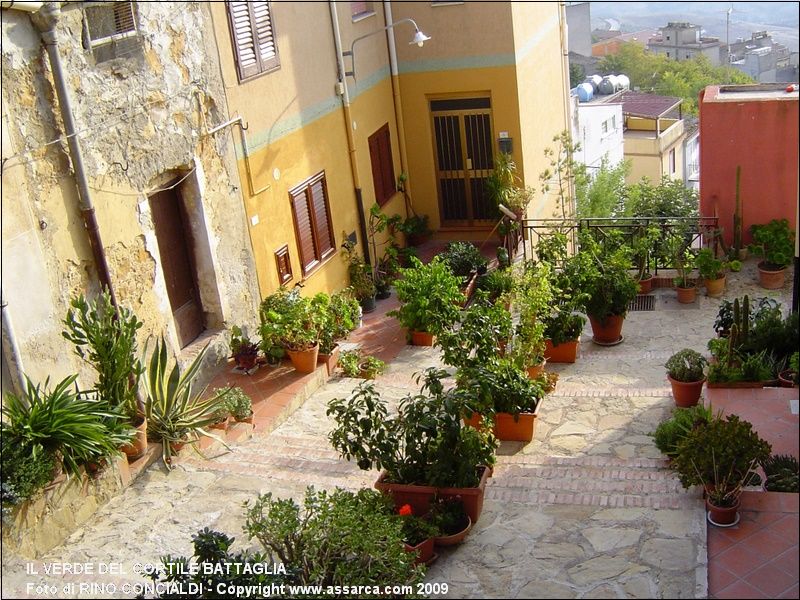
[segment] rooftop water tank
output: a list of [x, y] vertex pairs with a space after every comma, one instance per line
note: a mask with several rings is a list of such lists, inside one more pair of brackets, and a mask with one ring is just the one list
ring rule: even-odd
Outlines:
[[625, 74], [621, 74], [617, 76], [617, 81], [619, 86], [621, 90], [626, 90], [630, 89], [630, 80]]
[[594, 90], [592, 84], [587, 82], [583, 82], [577, 86], [577, 95], [580, 102], [587, 102], [593, 99], [594, 94]]
[[605, 95], [613, 94], [617, 89], [617, 78], [614, 74], [603, 77], [603, 78], [598, 87], [599, 93]]
[[591, 84], [593, 88], [593, 92], [596, 93], [599, 85], [602, 81], [602, 77], [596, 74], [586, 77], [585, 83]]

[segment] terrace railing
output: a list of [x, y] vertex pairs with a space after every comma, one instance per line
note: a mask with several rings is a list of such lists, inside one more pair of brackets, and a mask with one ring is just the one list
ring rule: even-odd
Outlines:
[[650, 254], [649, 263], [650, 270], [657, 275], [659, 270], [675, 268], [671, 256], [667, 249], [672, 238], [680, 236], [685, 246], [697, 250], [703, 247], [711, 247], [716, 253], [717, 245], [721, 243], [717, 217], [648, 217], [644, 218], [598, 218], [576, 219], [524, 219], [520, 221], [519, 236], [517, 243], [517, 253], [521, 250], [524, 259], [535, 258], [536, 254], [535, 249], [541, 238], [560, 233], [566, 234], [571, 252], [578, 248], [578, 232], [587, 231], [601, 244], [607, 239], [612, 231], [619, 232], [627, 244], [632, 245], [652, 226], [658, 227], [659, 234]]

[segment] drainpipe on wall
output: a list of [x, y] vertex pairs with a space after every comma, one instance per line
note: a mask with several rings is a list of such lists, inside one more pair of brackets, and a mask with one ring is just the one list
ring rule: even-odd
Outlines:
[[40, 32], [48, 54], [60, 110], [69, 146], [69, 155], [74, 172], [80, 200], [80, 208], [89, 240], [101, 287], [107, 289], [114, 307], [118, 306], [111, 280], [110, 273], [102, 243], [87, 179], [81, 148], [77, 135], [69, 90], [66, 84], [61, 58], [57, 46], [56, 26], [62, 12], [58, 2], [45, 2], [41, 9], [33, 15], [32, 21]]
[[[562, 1], [558, 3], [559, 13], [559, 25], [560, 41], [562, 58], [561, 65], [563, 84], [562, 94], [564, 98], [564, 110], [565, 124], [564, 131], [571, 133], [570, 103], [569, 98], [569, 89], [570, 83], [569, 79], [568, 46], [568, 38], [566, 14], [566, 3]], [[569, 195], [571, 202], [570, 210], [571, 214], [568, 216], [575, 216], [576, 212], [576, 204], [574, 178], [571, 168], [568, 166], [567, 182]], [[571, 164], [573, 158], [571, 150], [568, 154], [569, 164]]]
[[345, 123], [345, 127], [351, 171], [356, 199], [356, 205], [363, 248], [363, 255], [366, 265], [372, 265], [368, 248], [368, 240], [362, 193], [358, 168], [356, 161], [356, 150], [352, 127], [349, 92], [346, 79], [344, 60], [342, 52], [341, 34], [339, 28], [338, 15], [335, 1], [329, 0], [329, 5], [335, 48], [338, 73], [337, 93], [341, 94]]
[[2, 345], [11, 380], [11, 389], [18, 394], [23, 394], [25, 387], [24, 369], [19, 348], [17, 344], [11, 317], [7, 308], [7, 304], [4, 292], [0, 289], [0, 307], [2, 307]]
[[[403, 115], [402, 110], [399, 77], [399, 73], [397, 61], [396, 48], [393, 28], [389, 28], [386, 32], [389, 52], [390, 74], [393, 93], [394, 106], [399, 150], [401, 165], [401, 173], [408, 173], [408, 164]], [[383, 3], [385, 21], [387, 25], [394, 22], [390, 0], [385, 0]], [[407, 179], [404, 184], [406, 192], [410, 196], [411, 182]]]

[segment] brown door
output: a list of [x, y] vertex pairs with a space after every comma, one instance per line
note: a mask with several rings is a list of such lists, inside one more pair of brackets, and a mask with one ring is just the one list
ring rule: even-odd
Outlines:
[[163, 271], [170, 303], [181, 346], [184, 347], [197, 338], [205, 328], [204, 316], [198, 290], [191, 232], [184, 204], [176, 187], [158, 193], [150, 197], [151, 208]]
[[489, 98], [432, 100], [430, 104], [434, 137], [439, 199], [440, 218], [443, 226], [477, 228], [491, 226], [497, 217], [497, 209], [488, 197], [486, 191], [486, 182], [493, 169], [493, 164], [490, 102]]

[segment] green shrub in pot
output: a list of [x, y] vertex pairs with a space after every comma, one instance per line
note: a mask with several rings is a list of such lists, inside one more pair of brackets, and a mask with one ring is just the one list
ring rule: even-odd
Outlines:
[[638, 288], [636, 280], [629, 274], [632, 267], [631, 250], [623, 244], [614, 244], [609, 242], [603, 247], [590, 235], [580, 235], [581, 251], [590, 259], [582, 262], [585, 272], [587, 297], [584, 304], [585, 312], [603, 324], [609, 316], [626, 317], [630, 302], [637, 296]]
[[691, 349], [685, 348], [672, 355], [665, 364], [669, 376], [679, 382], [694, 382], [702, 380], [705, 376], [704, 372], [708, 362], [701, 354]]
[[768, 270], [780, 270], [791, 264], [794, 253], [794, 232], [790, 229], [788, 219], [774, 219], [766, 224], [752, 224], [751, 229], [753, 241], [748, 250], [757, 256], [764, 257], [764, 267]]
[[720, 418], [719, 416], [715, 417], [711, 408], [699, 404], [689, 408], [676, 408], [670, 417], [660, 423], [653, 434], [655, 444], [660, 451], [668, 456], [674, 456], [677, 452], [677, 448], [680, 442], [694, 429], [705, 425], [715, 418]]
[[226, 395], [225, 402], [229, 412], [237, 421], [241, 421], [247, 418], [253, 414], [251, 398], [239, 387], [231, 387]]
[[441, 255], [441, 259], [455, 276], [460, 277], [462, 281], [467, 279], [472, 273], [486, 268], [488, 261], [481, 253], [475, 245], [469, 242], [457, 241], [449, 243]]
[[534, 412], [545, 393], [542, 383], [531, 379], [519, 370], [511, 360], [499, 358], [488, 362], [476, 361], [459, 369], [457, 376], [457, 385], [470, 400], [466, 404], [468, 418], [474, 412], [488, 417], [498, 413], [506, 413], [516, 416], [523, 412], [528, 413]]
[[544, 359], [545, 343], [545, 318], [549, 313], [553, 297], [550, 281], [552, 267], [547, 263], [543, 262], [538, 264], [528, 264], [520, 274], [515, 286], [516, 292], [514, 301], [519, 311], [519, 317], [516, 327], [510, 354], [519, 368], [526, 369], [542, 363]]
[[411, 257], [412, 268], [401, 269], [401, 278], [395, 282], [395, 288], [400, 305], [399, 309], [389, 312], [388, 316], [395, 316], [403, 326], [410, 330], [438, 335], [450, 328], [457, 322], [459, 315], [459, 306], [465, 299], [460, 290], [460, 281], [439, 257], [435, 257], [430, 263], [423, 265], [418, 259]]

